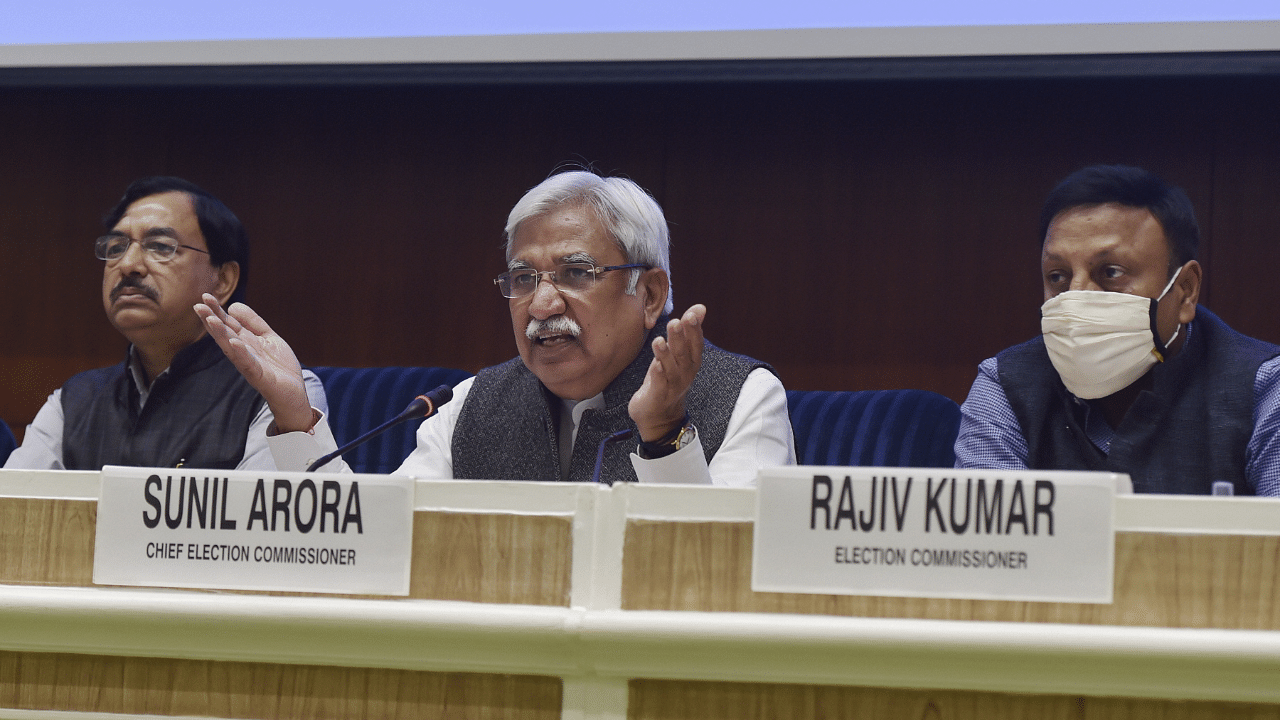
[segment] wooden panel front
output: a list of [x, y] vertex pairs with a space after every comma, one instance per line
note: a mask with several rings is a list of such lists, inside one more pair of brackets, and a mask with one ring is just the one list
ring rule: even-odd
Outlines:
[[[1259, 720], [1280, 718], [1280, 707], [1247, 703], [1203, 702], [1041, 695], [1028, 695], [982, 692], [911, 690], [855, 687], [634, 680], [629, 683], [629, 720], [745, 720], [823, 718], [829, 720], [871, 718], [878, 720], [1134, 720]], [[928, 685], [928, 678], [921, 678], [921, 685]]]
[[410, 596], [414, 598], [482, 602], [569, 606], [572, 551], [572, 519], [567, 517], [429, 512], [415, 512], [413, 562]]
[[[570, 518], [526, 515], [415, 512], [410, 597], [420, 599], [568, 606], [572, 555], [572, 522]], [[31, 584], [91, 587], [96, 520], [96, 501], [26, 498], [0, 498], [0, 584]]]
[[769, 593], [751, 591], [752, 523], [685, 523], [633, 520], [628, 523], [623, 559], [622, 608], [628, 610], [667, 610], [795, 613], [871, 617], [1093, 624], [1193, 628], [1280, 629], [1280, 537], [1184, 535], [1121, 532], [1117, 534], [1115, 596], [1112, 605]]
[[97, 505], [95, 501], [0, 497], [0, 584], [22, 584], [88, 586], [92, 585], [92, 574]]
[[257, 663], [90, 656], [69, 654], [0, 652], [0, 708], [12, 709], [197, 716], [225, 718], [425, 718], [557, 720], [560, 716], [562, 682], [555, 677], [451, 673]]

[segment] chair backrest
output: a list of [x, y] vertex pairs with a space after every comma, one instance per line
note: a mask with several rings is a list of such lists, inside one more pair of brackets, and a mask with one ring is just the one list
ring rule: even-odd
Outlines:
[[[341, 367], [311, 367], [324, 384], [329, 406], [328, 421], [340, 446], [392, 418], [404, 409], [413, 398], [442, 384], [453, 386], [472, 375], [468, 372], [456, 369], [435, 367], [383, 367], [363, 368]], [[344, 455], [344, 459], [354, 471], [364, 473], [389, 473], [395, 470], [415, 447], [415, 431], [421, 422], [409, 421], [393, 428]]]
[[0, 420], [0, 466], [2, 466], [12, 451], [17, 447], [16, 439], [9, 427], [3, 420]]
[[960, 414], [959, 406], [947, 397], [926, 390], [878, 390], [874, 391], [787, 391], [789, 410], [795, 436], [798, 464], [806, 465], [914, 467], [952, 467], [954, 463], [954, 443], [958, 433]]

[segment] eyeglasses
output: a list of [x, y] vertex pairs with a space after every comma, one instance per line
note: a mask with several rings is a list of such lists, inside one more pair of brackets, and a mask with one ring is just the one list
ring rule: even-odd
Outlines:
[[583, 292], [593, 287], [599, 280], [600, 275], [610, 271], [635, 268], [652, 269], [652, 265], [637, 263], [599, 267], [590, 262], [572, 262], [557, 265], [554, 271], [539, 271], [529, 268], [518, 269], [500, 274], [494, 281], [503, 296], [509, 299], [521, 298], [533, 294], [544, 275], [561, 291]]
[[160, 237], [152, 237], [136, 241], [128, 236], [118, 235], [108, 235], [97, 238], [95, 242], [95, 254], [98, 259], [110, 262], [118, 261], [127, 251], [131, 243], [138, 242], [148, 257], [159, 262], [168, 262], [174, 257], [180, 247], [208, 255], [208, 251], [174, 242]]

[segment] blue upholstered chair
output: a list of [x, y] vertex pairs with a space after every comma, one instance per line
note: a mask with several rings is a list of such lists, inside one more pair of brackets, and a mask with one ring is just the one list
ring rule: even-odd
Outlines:
[[[442, 384], [453, 386], [472, 375], [464, 370], [435, 367], [384, 367], [362, 368], [340, 367], [313, 367], [325, 387], [329, 408], [328, 421], [340, 446], [397, 415], [417, 396]], [[415, 432], [420, 422], [410, 421], [394, 427], [343, 456], [354, 471], [364, 473], [389, 473], [395, 470], [415, 447]]]
[[918, 467], [952, 467], [954, 463], [953, 445], [958, 433], [960, 410], [954, 401], [937, 393], [921, 390], [880, 390], [876, 391], [787, 391], [789, 412], [795, 436], [798, 464], [807, 465]]
[[17, 445], [15, 437], [6, 423], [0, 419], [0, 466], [2, 466]]

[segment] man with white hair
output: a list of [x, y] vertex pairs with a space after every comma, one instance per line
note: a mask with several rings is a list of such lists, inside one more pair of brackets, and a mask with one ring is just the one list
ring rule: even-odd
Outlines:
[[[455, 387], [454, 401], [419, 427], [416, 447], [397, 473], [425, 477], [591, 481], [598, 449], [604, 446], [602, 480], [751, 486], [759, 468], [794, 463], [795, 456], [784, 388], [766, 364], [716, 348], [702, 338], [706, 308], [697, 304], [672, 319], [667, 226], [659, 205], [634, 182], [577, 171], [554, 175], [527, 193], [511, 211], [506, 227], [508, 269], [494, 281], [509, 304], [519, 357], [484, 371]], [[234, 304], [225, 314], [212, 297], [197, 308], [213, 337], [274, 410], [279, 432], [271, 441], [278, 468], [297, 469], [333, 448], [332, 435], [305, 399], [297, 362], [288, 346], [248, 307]], [[606, 439], [629, 429], [635, 440], [606, 443]]]

